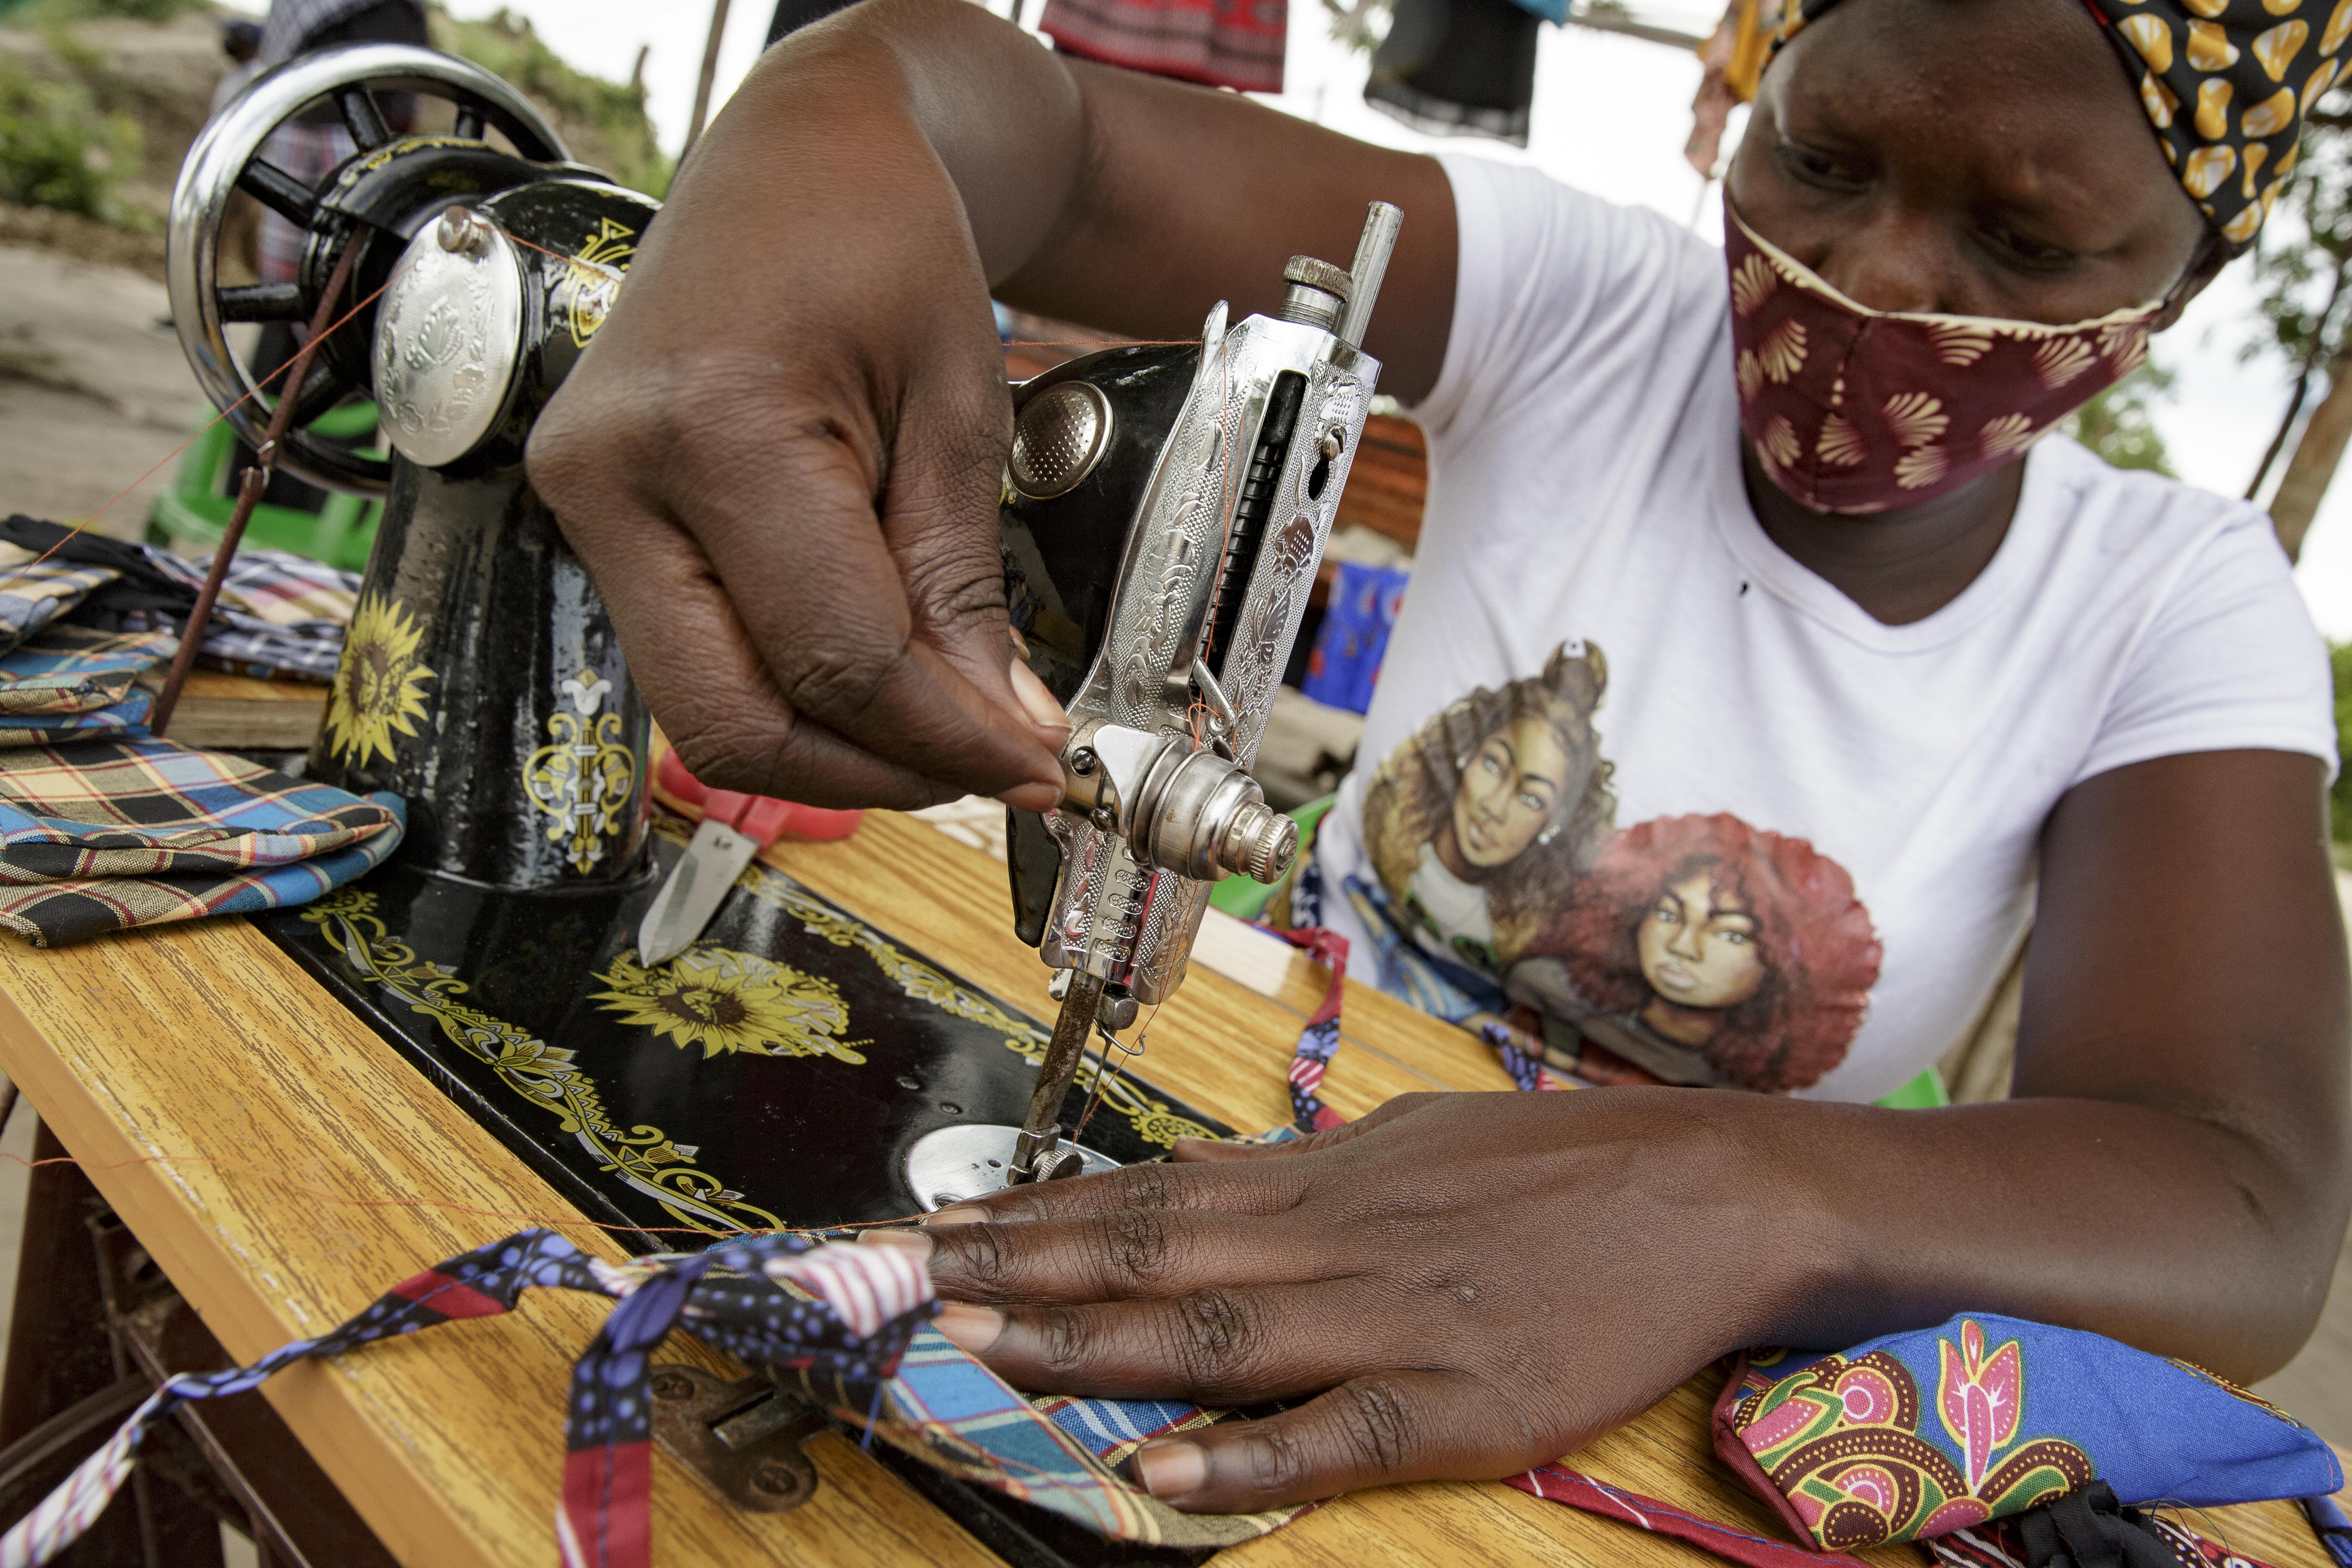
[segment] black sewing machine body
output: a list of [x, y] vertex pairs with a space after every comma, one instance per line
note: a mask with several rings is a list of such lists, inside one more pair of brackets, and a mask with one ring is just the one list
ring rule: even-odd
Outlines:
[[[374, 396], [392, 452], [373, 459], [292, 437], [280, 460], [311, 480], [383, 495], [383, 515], [309, 775], [356, 792], [389, 791], [405, 802], [408, 832], [391, 863], [351, 888], [257, 923], [581, 1207], [656, 1250], [744, 1226], [825, 1225], [906, 1216], [919, 1205], [905, 1177], [906, 1150], [924, 1134], [964, 1123], [1020, 1121], [1047, 1037], [1042, 1026], [770, 869], [755, 866], [688, 954], [653, 971], [633, 962], [636, 924], [679, 852], [680, 823], [654, 811], [648, 794], [649, 722], [595, 585], [527, 480], [522, 457], [536, 416], [594, 338], [658, 204], [567, 162], [554, 133], [494, 77], [426, 51], [372, 44], [306, 58], [264, 78], [193, 150], [173, 209], [174, 303], [199, 378], [225, 406], [251, 386], [221, 331], [230, 319], [308, 319], [346, 247], [359, 248], [343, 305], [385, 290], [328, 341], [299, 405], [312, 414], [355, 392]], [[220, 289], [211, 251], [220, 200], [237, 186], [256, 191], [310, 233], [298, 286]], [[307, 193], [259, 162], [275, 124], [320, 99], [343, 103], [362, 151]], [[1131, 1081], [1115, 1089], [1088, 1134], [1117, 1160], [1151, 1159], [1180, 1133], [1217, 1124]], [[438, 92], [459, 104], [459, 136], [365, 136], [368, 90]], [[1137, 418], [1098, 485], [1150, 456], [1150, 419]], [[256, 399], [230, 414], [254, 437], [267, 414]], [[814, 1001], [821, 1028], [789, 1024]], [[1073, 1124], [1091, 1079], [1069, 1088]], [[479, 140], [492, 124], [520, 153]]]

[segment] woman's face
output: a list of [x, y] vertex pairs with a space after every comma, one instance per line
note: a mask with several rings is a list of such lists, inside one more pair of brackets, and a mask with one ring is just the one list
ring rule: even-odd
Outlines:
[[1748, 127], [1726, 179], [1733, 200], [1748, 225], [1859, 303], [1881, 310], [1968, 314], [2066, 325], [2163, 298], [2200, 253], [2207, 226], [2173, 174], [2111, 46], [2080, 0], [1844, 0], [1794, 37], [1765, 73]]
[[1703, 869], [1666, 887], [1644, 919], [1636, 940], [1642, 970], [1652, 989], [1663, 999], [1686, 1008], [1717, 1009], [1731, 1007], [1754, 996], [1762, 981], [1765, 968], [1755, 941], [1757, 923], [1735, 889], [1717, 889], [1712, 874]]
[[1500, 866], [1523, 853], [1540, 833], [1571, 781], [1572, 760], [1556, 731], [1547, 723], [1529, 717], [1488, 735], [1472, 758], [1456, 790], [1452, 814], [1455, 847], [1468, 866], [1484, 868]]

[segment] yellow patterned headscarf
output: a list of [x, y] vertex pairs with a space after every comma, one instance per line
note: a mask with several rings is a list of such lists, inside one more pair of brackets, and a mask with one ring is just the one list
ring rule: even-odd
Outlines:
[[[2084, 0], [2116, 47], [2181, 185], [2233, 252], [2251, 243], [2294, 165], [2303, 117], [2339, 77], [2347, 37], [2352, 36], [2352, 0]], [[1788, 9], [1774, 41], [1776, 49], [1838, 1], [1801, 0]]]

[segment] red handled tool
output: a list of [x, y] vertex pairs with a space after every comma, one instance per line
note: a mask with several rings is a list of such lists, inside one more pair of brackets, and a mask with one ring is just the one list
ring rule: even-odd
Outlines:
[[664, 963], [686, 949], [704, 930], [738, 877], [761, 850], [784, 836], [817, 840], [837, 840], [856, 833], [862, 821], [862, 811], [823, 809], [774, 798], [708, 788], [693, 777], [674, 752], [665, 751], [656, 770], [656, 788], [684, 805], [700, 806], [704, 815], [684, 854], [659, 891], [640, 927], [637, 945], [643, 964]]

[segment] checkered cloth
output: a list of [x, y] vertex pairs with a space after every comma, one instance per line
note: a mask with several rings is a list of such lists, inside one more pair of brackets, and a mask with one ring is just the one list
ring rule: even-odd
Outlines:
[[388, 793], [362, 797], [321, 784], [306, 784], [242, 760], [152, 739], [0, 751], [0, 925], [47, 948], [125, 928], [303, 903], [372, 869], [397, 845], [405, 822], [403, 804]]
[[[52, 624], [64, 620], [112, 632], [180, 634], [208, 569], [209, 560], [176, 557], [161, 549], [69, 531], [17, 514], [0, 521], [0, 654]], [[241, 550], [229, 564], [198, 659], [207, 667], [261, 679], [289, 679], [323, 684], [332, 680], [356, 598], [360, 577], [289, 552], [256, 548]]]
[[177, 639], [162, 634], [118, 634], [69, 626], [55, 626], [0, 659], [0, 718], [90, 713], [121, 702], [128, 697], [139, 674], [170, 658]]
[[[9, 651], [79, 604], [92, 590], [114, 581], [120, 574], [109, 568], [55, 560], [0, 571], [0, 652]], [[30, 563], [31, 552], [19, 552], [18, 560]], [[7, 547], [0, 546], [0, 555], [7, 554]]]

